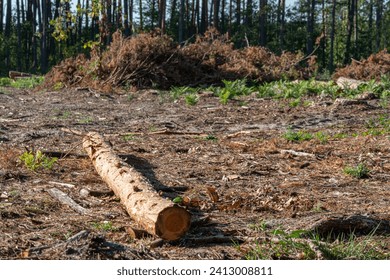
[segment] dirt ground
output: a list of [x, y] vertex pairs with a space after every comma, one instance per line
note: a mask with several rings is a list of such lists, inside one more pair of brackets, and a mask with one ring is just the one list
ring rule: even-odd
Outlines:
[[[64, 90], [57, 92], [38, 92], [1, 88], [0, 96], [0, 259], [243, 259], [251, 248], [264, 237], [264, 230], [258, 230], [263, 226], [268, 230], [282, 228], [287, 231], [314, 228], [322, 222], [334, 218], [348, 221], [361, 218], [389, 225], [390, 219], [390, 135], [364, 135], [369, 121], [388, 115], [388, 108], [375, 99], [354, 103], [336, 101], [326, 97], [307, 97], [307, 106], [290, 107], [288, 101], [256, 98], [255, 94], [221, 106], [218, 98], [207, 92], [201, 94], [199, 104], [188, 106], [182, 99], [173, 103], [168, 93], [151, 90], [124, 95], [105, 95], [85, 90]], [[137, 227], [118, 200], [98, 175], [82, 147], [82, 137], [68, 131], [97, 131], [110, 141], [117, 153], [148, 178], [162, 195], [172, 198], [179, 196], [192, 200], [193, 206], [187, 206], [192, 215], [193, 224], [185, 237], [175, 242], [163, 242], [152, 236], [133, 240], [126, 229], [130, 226]], [[47, 155], [59, 155], [60, 159], [51, 170], [29, 171], [18, 158], [26, 150], [42, 150]], [[326, 141], [315, 139], [298, 143], [285, 140], [282, 135], [289, 129], [326, 133], [333, 136]], [[47, 190], [53, 188], [61, 190], [81, 206], [90, 210], [90, 215], [82, 215], [52, 197]], [[364, 162], [370, 170], [368, 178], [358, 179], [346, 174], [343, 168]], [[388, 226], [376, 234], [384, 243], [383, 251], [390, 252]], [[103, 229], [105, 224], [113, 227]]]

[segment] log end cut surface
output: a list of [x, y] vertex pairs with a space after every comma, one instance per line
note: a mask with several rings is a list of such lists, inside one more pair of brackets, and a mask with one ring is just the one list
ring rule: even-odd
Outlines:
[[188, 231], [190, 224], [191, 218], [189, 212], [182, 208], [177, 206], [173, 206], [165, 209], [161, 212], [159, 214], [156, 224], [156, 234], [162, 238], [166, 240], [174, 240], [178, 239], [184, 235]]

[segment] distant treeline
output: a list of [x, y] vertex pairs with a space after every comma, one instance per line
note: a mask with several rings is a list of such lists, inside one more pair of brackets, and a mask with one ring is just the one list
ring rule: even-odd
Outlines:
[[286, 0], [130, 0], [0, 0], [0, 41], [0, 75], [6, 75], [10, 69], [35, 73], [46, 73], [49, 68], [65, 58], [82, 52], [88, 53], [93, 46], [105, 47], [110, 43], [114, 31], [121, 29], [123, 36], [131, 36], [135, 34], [154, 30], [172, 36], [178, 43], [185, 44], [195, 40], [197, 34], [202, 34], [211, 26], [228, 35], [236, 47], [263, 45], [279, 55], [284, 50], [316, 55], [320, 71], [332, 72], [336, 67], [351, 63], [351, 59], [358, 60], [389, 46], [390, 42], [390, 1], [382, 0], [298, 0], [291, 6], [286, 6]]

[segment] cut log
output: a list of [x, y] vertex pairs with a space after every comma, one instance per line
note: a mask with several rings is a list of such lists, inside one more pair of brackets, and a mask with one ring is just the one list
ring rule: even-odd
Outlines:
[[27, 78], [32, 77], [32, 74], [28, 73], [19, 72], [15, 71], [9, 71], [9, 77], [14, 80], [20, 78]]
[[336, 83], [340, 88], [344, 89], [348, 88], [353, 89], [357, 89], [359, 85], [363, 84], [364, 82], [364, 81], [352, 79], [344, 77], [339, 77], [336, 82]]
[[83, 140], [83, 147], [87, 152], [93, 163], [97, 172], [120, 199], [130, 216], [143, 228], [152, 235], [156, 235], [166, 240], [176, 240], [183, 236], [189, 229], [191, 217], [190, 213], [183, 208], [160, 196], [147, 179], [133, 167], [120, 160], [114, 153], [110, 145], [106, 143], [101, 135], [95, 132], [91, 132], [86, 135]]

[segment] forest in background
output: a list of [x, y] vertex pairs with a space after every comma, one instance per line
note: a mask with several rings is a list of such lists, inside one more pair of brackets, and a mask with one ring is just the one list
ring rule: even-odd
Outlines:
[[388, 47], [390, 38], [390, 1], [380, 0], [326, 0], [299, 0], [289, 7], [284, 0], [155, 0], [23, 0], [0, 0], [0, 37], [0, 75], [7, 75], [9, 70], [15, 70], [34, 73], [45, 73], [54, 65], [66, 58], [82, 53], [88, 54], [94, 46], [104, 47], [110, 44], [113, 32], [120, 30], [124, 36], [131, 36], [145, 32], [153, 31], [168, 35], [182, 45], [195, 41], [197, 34], [204, 34], [209, 27], [213, 27], [223, 34], [227, 35], [236, 48], [251, 46], [262, 46], [277, 54], [288, 51], [317, 56], [319, 70], [324, 73], [332, 73], [335, 68], [348, 64], [354, 59], [359, 60]]

